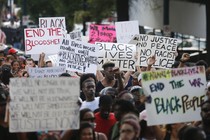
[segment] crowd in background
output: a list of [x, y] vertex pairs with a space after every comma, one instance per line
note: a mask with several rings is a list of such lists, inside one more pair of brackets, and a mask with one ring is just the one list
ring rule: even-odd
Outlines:
[[[30, 76], [27, 71], [28, 67], [52, 67], [53, 65], [50, 60], [45, 61], [45, 53], [40, 54], [39, 62], [34, 61], [32, 58], [27, 58], [20, 56], [14, 48], [10, 48], [6, 54], [4, 50], [0, 50], [0, 79], [1, 83], [0, 90], [0, 138], [4, 140], [64, 140], [145, 140], [203, 140], [205, 139], [210, 140], [210, 68], [205, 61], [201, 60], [194, 64], [197, 66], [204, 66], [206, 70], [206, 81], [207, 79], [206, 92], [207, 100], [201, 104], [201, 110], [200, 114], [202, 119], [200, 122], [191, 122], [152, 126], [147, 126], [147, 113], [145, 109], [145, 102], [151, 102], [151, 97], [144, 94], [141, 81], [142, 77], [141, 73], [145, 71], [151, 71], [155, 70], [152, 66], [156, 60], [155, 56], [153, 56], [149, 59], [147, 67], [136, 67], [136, 71], [122, 71], [111, 62], [106, 62], [103, 66], [103, 71], [97, 71], [96, 75], [90, 73], [86, 74], [82, 74], [76, 73], [78, 78], [80, 77], [80, 129], [76, 130], [40, 132], [26, 133], [9, 133], [9, 126], [7, 122], [4, 122], [5, 116], [6, 105], [9, 100], [9, 84], [10, 78], [16, 77], [23, 78], [31, 77]], [[179, 64], [172, 66], [175, 67], [186, 67], [185, 63], [190, 61], [190, 55], [184, 52]], [[72, 77], [69, 73], [64, 73], [60, 76]]]

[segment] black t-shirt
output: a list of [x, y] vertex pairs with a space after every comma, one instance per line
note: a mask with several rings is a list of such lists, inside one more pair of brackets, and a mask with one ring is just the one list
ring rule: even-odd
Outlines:
[[6, 128], [0, 125], [0, 139], [3, 140], [18, 140], [17, 135], [16, 133], [11, 133], [9, 132], [9, 128]]
[[[105, 88], [101, 82], [100, 80], [98, 83], [97, 81], [96, 88], [96, 93], [98, 93], [103, 89]], [[117, 79], [113, 87], [113, 88], [117, 88], [118, 84], [118, 83]]]

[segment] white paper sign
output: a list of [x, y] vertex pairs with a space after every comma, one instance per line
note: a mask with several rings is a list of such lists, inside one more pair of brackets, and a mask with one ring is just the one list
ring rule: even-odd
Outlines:
[[47, 57], [51, 60], [51, 61], [53, 65], [53, 66], [57, 66], [58, 64], [58, 55], [56, 53], [55, 55], [51, 55]]
[[39, 18], [39, 27], [42, 28], [61, 28], [66, 29], [66, 26], [65, 17], [41, 17], [43, 18]]
[[59, 49], [60, 39], [63, 35], [62, 29], [60, 28], [26, 28], [25, 30], [24, 28], [25, 44], [25, 53], [28, 54], [39, 54], [43, 52], [46, 54], [57, 54]]
[[177, 45], [177, 39], [168, 37], [149, 35], [142, 34], [138, 35], [135, 35], [129, 43], [130, 44], [134, 44], [137, 46], [137, 50], [139, 54], [138, 61], [139, 65], [142, 66], [147, 66], [147, 63], [148, 59], [154, 55], [156, 56], [156, 60], [157, 60], [153, 66], [153, 67], [160, 68], [171, 68], [174, 63], [176, 55]]
[[99, 50], [97, 45], [93, 44], [91, 44], [75, 40], [67, 39], [63, 38], [60, 46], [60, 50], [58, 54], [58, 60], [59, 66], [65, 66], [67, 70], [75, 72], [84, 73], [96, 73], [97, 67], [98, 50]]
[[201, 120], [200, 113], [200, 106], [203, 101], [205, 101], [205, 88], [206, 86], [205, 69], [202, 65], [197, 67], [188, 67], [175, 69], [165, 70], [160, 71], [146, 72], [142, 73], [142, 86], [145, 93], [151, 95], [152, 100], [151, 103], [146, 103], [147, 119], [147, 124], [150, 125], [168, 124], [175, 123], [186, 122], [197, 121]]
[[28, 69], [29, 77], [34, 78], [42, 78], [53, 77], [51, 78], [55, 77], [59, 77], [60, 74], [61, 76], [61, 74], [66, 72], [65, 67], [53, 67], [37, 68], [29, 67]]
[[39, 131], [58, 130], [79, 129], [79, 107], [77, 103], [79, 95], [79, 78], [64, 78], [58, 77], [60, 78], [12, 78], [10, 81], [10, 94], [11, 99], [10, 103], [9, 130], [11, 132], [34, 132]]
[[139, 34], [139, 26], [138, 21], [124, 21], [122, 22], [115, 22], [116, 34], [117, 39], [117, 43], [127, 43], [131, 40], [134, 35]]
[[108, 43], [96, 42], [96, 46], [97, 44], [99, 47], [98, 67], [99, 70], [102, 70], [102, 66], [105, 62], [110, 61], [115, 63], [115, 66], [120, 68], [120, 70], [127, 71], [133, 71], [135, 70], [135, 66], [136, 58], [135, 60], [136, 50], [136, 46], [131, 44], [115, 43]]
[[82, 35], [81, 31], [73, 31], [69, 33], [70, 39], [75, 40], [77, 40], [81, 41], [82, 39], [81, 35], [82, 37]]

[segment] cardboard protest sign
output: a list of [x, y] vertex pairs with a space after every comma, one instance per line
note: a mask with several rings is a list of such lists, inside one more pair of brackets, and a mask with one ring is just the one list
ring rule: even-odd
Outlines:
[[40, 78], [55, 77], [59, 77], [60, 74], [61, 76], [61, 74], [66, 72], [65, 67], [51, 67], [37, 68], [29, 67], [27, 71], [28, 71], [29, 75], [29, 77], [34, 78]]
[[142, 73], [142, 86], [145, 93], [151, 95], [152, 100], [151, 103], [146, 103], [147, 117], [147, 124], [150, 125], [169, 124], [173, 123], [188, 122], [201, 120], [200, 113], [200, 105], [205, 99], [205, 88], [206, 86], [205, 69], [202, 65], [197, 67], [189, 67], [181, 68], [166, 70], [159, 71], [147, 72]]
[[139, 26], [138, 21], [124, 21], [122, 22], [115, 22], [116, 33], [117, 39], [117, 43], [127, 43], [131, 40], [134, 35], [139, 34]]
[[116, 37], [115, 26], [113, 25], [101, 25], [91, 24], [89, 30], [89, 43], [95, 44], [93, 43], [97, 42], [116, 42]]
[[66, 26], [65, 17], [42, 17], [40, 18], [39, 19], [39, 28], [61, 28], [66, 29]]
[[25, 44], [25, 53], [28, 54], [39, 54], [43, 52], [46, 54], [54, 54], [58, 53], [59, 46], [60, 42], [60, 38], [62, 37], [62, 32], [61, 28], [26, 28], [25, 30], [24, 28]]
[[10, 81], [10, 95], [11, 99], [10, 103], [9, 130], [11, 132], [32, 132], [41, 131], [56, 130], [79, 129], [79, 107], [77, 103], [79, 96], [79, 78], [64, 78], [60, 77], [58, 78], [12, 78]]
[[118, 67], [121, 69], [119, 70], [129, 71], [133, 71], [135, 70], [135, 66], [136, 58], [135, 60], [136, 50], [136, 46], [131, 44], [112, 43], [106, 43], [96, 42], [96, 46], [97, 44], [99, 47], [98, 67], [99, 70], [102, 70], [102, 66], [105, 62], [110, 61], [114, 62], [116, 67]]
[[99, 47], [96, 45], [74, 40], [68, 39], [63, 38], [61, 43], [60, 48], [58, 55], [58, 65], [61, 66], [65, 66], [67, 70], [75, 72], [84, 73], [96, 73], [97, 67], [97, 60]]
[[160, 68], [171, 68], [174, 63], [176, 55], [177, 45], [177, 39], [168, 37], [149, 35], [141, 34], [139, 35], [135, 35], [129, 43], [130, 44], [134, 44], [137, 46], [137, 50], [139, 53], [138, 62], [140, 66], [147, 66], [147, 62], [150, 57], [154, 55], [156, 56], [156, 60], [157, 60], [153, 66], [153, 67]]
[[77, 40], [81, 41], [83, 39], [81, 38], [82, 34], [81, 31], [73, 31], [69, 33], [70, 40], [71, 39], [73, 40]]
[[55, 55], [49, 55], [48, 57], [52, 63], [53, 66], [57, 66], [58, 64], [58, 55], [57, 54]]

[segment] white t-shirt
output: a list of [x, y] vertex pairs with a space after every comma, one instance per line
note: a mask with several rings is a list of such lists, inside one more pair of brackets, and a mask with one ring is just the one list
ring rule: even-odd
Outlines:
[[92, 110], [93, 111], [99, 108], [99, 97], [94, 97], [96, 98], [92, 101], [86, 102], [88, 101], [83, 101], [81, 106], [80, 109], [81, 110], [85, 108], [88, 108]]

